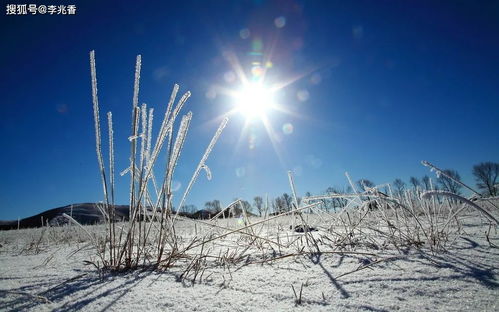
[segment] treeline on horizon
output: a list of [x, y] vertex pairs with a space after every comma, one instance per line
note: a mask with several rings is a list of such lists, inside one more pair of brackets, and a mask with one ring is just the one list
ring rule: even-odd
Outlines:
[[[462, 194], [462, 185], [455, 181], [461, 181], [461, 176], [456, 170], [446, 169], [441, 175], [436, 177], [435, 182], [426, 175], [420, 178], [411, 176], [407, 183], [397, 177], [391, 184], [376, 185], [373, 181], [363, 178], [345, 188], [328, 187], [321, 195], [362, 193], [368, 188], [376, 187], [379, 192], [386, 195], [400, 198], [408, 192], [418, 195], [422, 192], [430, 190], [441, 190], [458, 194]], [[179, 212], [180, 216], [196, 219], [208, 219], [217, 215], [221, 218], [228, 217], [240, 217], [243, 211], [249, 215], [265, 216], [278, 214], [289, 211], [293, 208], [293, 196], [287, 193], [283, 194], [274, 198], [264, 198], [256, 195], [251, 202], [243, 199], [235, 199], [230, 208], [219, 214], [223, 208], [221, 202], [217, 199], [205, 202], [204, 207], [200, 209], [194, 205], [184, 205]], [[55, 225], [61, 225], [69, 222], [61, 213], [65, 213], [76, 218], [81, 224], [95, 224], [100, 223], [102, 218], [97, 207], [100, 204], [90, 203], [84, 203], [55, 208], [27, 218], [9, 221], [0, 221], [0, 230], [16, 229], [42, 226], [46, 224]], [[499, 196], [499, 163], [489, 162], [484, 162], [473, 166], [472, 173], [475, 179], [477, 188], [481, 193], [483, 197], [492, 197]], [[348, 200], [344, 197], [326, 199], [320, 199], [321, 208], [327, 211], [335, 211], [348, 205]], [[115, 205], [117, 220], [128, 221], [129, 205]], [[313, 196], [310, 192], [306, 192], [305, 197]], [[298, 206], [303, 198], [297, 197]], [[153, 207], [146, 207], [150, 212]], [[73, 207], [75, 212], [73, 216]]]
[[[355, 190], [350, 186], [345, 188], [329, 187], [321, 194], [342, 194], [356, 192], [363, 192], [368, 188], [377, 187], [380, 192], [398, 197], [402, 196], [406, 190], [413, 190], [417, 192], [432, 190], [441, 190], [451, 192], [460, 195], [462, 194], [462, 186], [455, 181], [461, 181], [461, 177], [457, 170], [449, 169], [442, 170], [446, 175], [440, 175], [434, 182], [427, 174], [420, 178], [411, 176], [407, 183], [397, 177], [391, 184], [391, 188], [388, 184], [382, 185], [377, 185], [371, 180], [364, 178], [360, 179], [354, 184]], [[266, 213], [275, 214], [290, 211], [293, 206], [293, 196], [287, 193], [283, 194], [272, 199], [267, 199], [260, 196], [254, 196], [252, 203], [246, 200], [241, 200], [241, 206], [247, 213], [254, 214], [261, 216], [265, 214], [265, 209], [270, 210]], [[494, 197], [499, 195], [499, 163], [491, 162], [483, 162], [473, 166], [472, 173], [476, 182], [476, 186], [484, 197]], [[187, 214], [194, 214], [199, 211], [205, 211], [215, 215], [223, 209], [219, 200], [214, 200], [205, 202], [204, 207], [201, 209], [194, 205], [183, 205], [181, 211]], [[328, 211], [332, 211], [346, 206], [348, 202], [345, 198], [333, 198], [335, 199], [322, 200], [322, 207]], [[305, 192], [306, 197], [311, 196], [311, 192]], [[299, 204], [302, 198], [297, 198]]]

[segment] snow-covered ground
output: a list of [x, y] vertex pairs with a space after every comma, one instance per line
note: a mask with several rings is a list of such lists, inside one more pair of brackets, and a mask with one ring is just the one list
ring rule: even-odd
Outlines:
[[[208, 261], [193, 282], [193, 273], [183, 280], [180, 276], [186, 267], [181, 263], [162, 272], [151, 270], [140, 270], [124, 273], [100, 273], [91, 265], [85, 264], [85, 260], [95, 260], [95, 250], [89, 247], [85, 234], [76, 227], [48, 228], [41, 236], [42, 229], [0, 232], [0, 310], [13, 311], [75, 311], [260, 311], [395, 311], [499, 311], [499, 249], [491, 247], [484, 236], [488, 228], [479, 217], [467, 219], [460, 234], [449, 244], [446, 252], [433, 253], [426, 249], [400, 248], [373, 249], [360, 246], [354, 249], [343, 249], [344, 254], [327, 252], [327, 248], [320, 248], [326, 252], [311, 257], [307, 254], [286, 257], [263, 263], [255, 263], [262, 259], [257, 250], [246, 251], [243, 260], [230, 266]], [[235, 239], [224, 243], [219, 249], [229, 248], [243, 251], [244, 242], [240, 235], [234, 235]], [[305, 234], [283, 230], [282, 236], [289, 240]], [[492, 243], [499, 244], [498, 232], [494, 228], [489, 236]], [[191, 223], [184, 221], [186, 233], [192, 231]], [[87, 226], [89, 232], [102, 230], [97, 226]], [[297, 304], [292, 285], [299, 298], [301, 290], [301, 303]], [[299, 251], [285, 250], [281, 254], [288, 255]], [[221, 243], [214, 241], [213, 248], [216, 255], [216, 246]], [[320, 237], [320, 230], [313, 235]]]

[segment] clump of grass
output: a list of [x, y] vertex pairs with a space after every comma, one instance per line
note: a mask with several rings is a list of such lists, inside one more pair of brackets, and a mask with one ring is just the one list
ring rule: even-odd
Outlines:
[[[112, 112], [108, 112], [109, 156], [109, 178], [106, 172], [102, 150], [95, 52], [90, 51], [90, 60], [93, 104], [97, 158], [104, 196], [104, 200], [100, 209], [106, 224], [106, 237], [103, 245], [95, 244], [104, 268], [114, 270], [133, 269], [141, 265], [163, 266], [166, 262], [169, 266], [175, 259], [182, 258], [183, 253], [175, 229], [175, 219], [180, 211], [180, 208], [173, 215], [172, 190], [172, 183], [174, 172], [184, 145], [192, 117], [192, 112], [186, 113], [182, 118], [174, 140], [174, 126], [182, 108], [190, 96], [190, 91], [186, 92], [174, 106], [179, 86], [175, 84], [154, 146], [152, 143], [153, 109], [147, 110], [147, 105], [138, 106], [139, 100], [140, 76], [142, 60], [140, 54], [136, 60], [134, 87], [132, 102], [132, 123], [130, 140], [130, 166], [122, 174], [130, 173], [129, 221], [118, 229], [114, 209], [115, 194], [114, 171], [114, 138]], [[201, 171], [205, 169], [210, 179], [211, 173], [206, 162], [229, 119], [225, 118], [220, 125], [204, 154], [190, 181], [179, 206], [181, 207]], [[159, 155], [164, 150], [168, 158], [161, 183], [157, 182], [154, 173], [155, 165]], [[149, 190], [151, 183], [156, 193], [152, 195]]]
[[[498, 224], [497, 218], [483, 207], [459, 195], [449, 192], [432, 190], [424, 192], [417, 190], [408, 190], [400, 194], [390, 196], [378, 191], [378, 187], [365, 187], [365, 192], [358, 192], [350, 177], [346, 172], [347, 179], [352, 187], [353, 193], [347, 194], [331, 194], [303, 198], [303, 203], [319, 202], [339, 198], [347, 200], [348, 204], [338, 213], [332, 215], [323, 211], [316, 211], [328, 219], [331, 225], [327, 230], [335, 236], [327, 238], [339, 248], [355, 248], [361, 246], [377, 249], [384, 248], [390, 245], [402, 252], [406, 247], [414, 247], [419, 249], [427, 247], [432, 251], [445, 250], [447, 245], [456, 238], [461, 229], [461, 224], [466, 212], [468, 214], [473, 212], [466, 208], [470, 207], [485, 216], [488, 220], [496, 225]], [[423, 162], [424, 165], [429, 167], [438, 174], [446, 174], [428, 162]], [[453, 198], [453, 200], [442, 201], [433, 199], [437, 196]], [[459, 183], [469, 189], [472, 189], [460, 181]], [[488, 199], [484, 199], [494, 206], [496, 205]]]

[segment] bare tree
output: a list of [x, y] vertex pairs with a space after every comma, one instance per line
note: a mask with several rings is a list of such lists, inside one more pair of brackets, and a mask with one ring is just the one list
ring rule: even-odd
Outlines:
[[290, 211], [292, 206], [292, 197], [286, 193], [283, 193], [282, 198], [284, 202], [285, 206], [285, 210], [283, 211]]
[[221, 211], [221, 205], [219, 200], [212, 200], [214, 201], [209, 201], [205, 203], [205, 209], [213, 213], [217, 213], [217, 212]]
[[278, 213], [279, 211], [278, 201], [277, 198], [272, 200], [271, 199], [271, 204], [273, 213]]
[[438, 182], [440, 186], [441, 186], [443, 190], [457, 194], [460, 194], [460, 189], [463, 187], [458, 183], [454, 181], [461, 181], [460, 175], [457, 171], [449, 169], [445, 169], [447, 170], [443, 170], [443, 174], [438, 178]]
[[220, 212], [221, 210], [221, 204], [219, 200], [213, 200], [213, 205], [215, 213], [216, 212]]
[[426, 190], [430, 190], [431, 188], [430, 178], [426, 175], [421, 179], [423, 185], [425, 189]]
[[477, 182], [477, 187], [483, 191], [484, 195], [489, 196], [495, 196], [499, 195], [498, 184], [497, 186], [499, 175], [499, 163], [487, 162], [483, 162], [478, 164], [473, 167], [473, 174]]
[[409, 181], [415, 190], [420, 186], [420, 182], [418, 178], [414, 177], [410, 177], [410, 180]]
[[[341, 198], [337, 198], [329, 199], [325, 200], [327, 199], [322, 200], [323, 204], [328, 212], [330, 207], [331, 208], [335, 211], [338, 206], [340, 208], [345, 206], [347, 202], [345, 198]], [[333, 187], [328, 187], [325, 192], [326, 195], [338, 194], [341, 193], [339, 190]]]
[[213, 211], [213, 203], [211, 201], [207, 201], [206, 203], [205, 201], [204, 207], [205, 205], [205, 210], [209, 211]]
[[281, 196], [276, 197], [273, 203], [272, 203], [274, 210], [275, 213], [280, 213], [290, 211], [292, 202], [292, 200], [291, 196], [286, 193], [285, 193]]
[[254, 205], [256, 208], [258, 212], [260, 217], [262, 216], [263, 208], [263, 201], [262, 197], [258, 196], [255, 196], [254, 199]]
[[183, 205], [181, 211], [191, 214], [197, 211], [197, 207], [195, 205], [189, 204], [191, 205]]
[[405, 184], [402, 180], [397, 178], [397, 179], [394, 180], [393, 184], [395, 188], [396, 193], [398, 196], [402, 196], [403, 192], [405, 189]]
[[252, 209], [252, 208], [251, 204], [247, 201], [245, 200], [241, 200], [241, 203], [242, 207], [246, 213], [250, 213]]

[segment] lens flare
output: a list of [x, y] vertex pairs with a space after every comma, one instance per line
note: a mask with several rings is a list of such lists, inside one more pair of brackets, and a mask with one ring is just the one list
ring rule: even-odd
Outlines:
[[283, 28], [285, 26], [286, 22], [286, 21], [285, 17], [281, 16], [280, 16], [276, 18], [275, 17], [274, 23], [277, 28]]
[[285, 123], [282, 128], [283, 133], [287, 135], [289, 135], [293, 133], [294, 129], [293, 125], [290, 123]]
[[263, 48], [263, 43], [261, 39], [257, 38], [252, 41], [251, 46], [253, 51], [258, 52], [262, 50]]
[[243, 29], [241, 29], [239, 33], [241, 38], [244, 39], [245, 39], [249, 38], [250, 34], [250, 33], [249, 29], [245, 28]]
[[310, 96], [309, 92], [305, 89], [304, 89], [297, 91], [297, 97], [299, 101], [304, 102], [308, 100]]
[[260, 83], [250, 83], [243, 87], [241, 91], [237, 93], [236, 98], [236, 104], [237, 110], [245, 116], [250, 119], [256, 117], [263, 117], [268, 109], [274, 105], [274, 101], [272, 92], [266, 88]]

